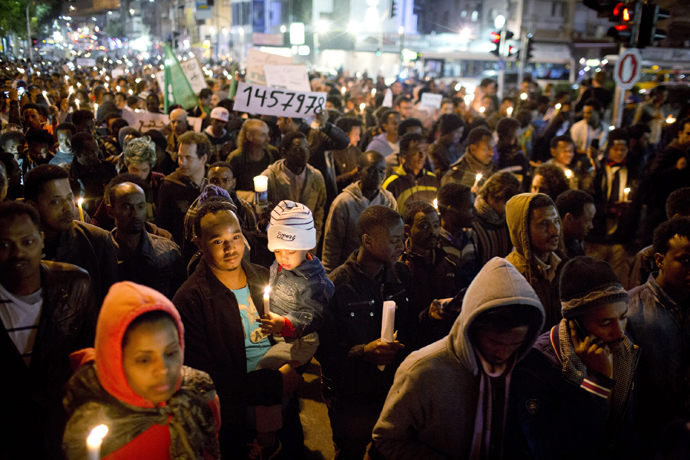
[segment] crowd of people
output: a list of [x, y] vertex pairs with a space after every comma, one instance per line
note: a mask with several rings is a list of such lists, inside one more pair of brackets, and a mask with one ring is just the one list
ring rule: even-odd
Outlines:
[[[319, 365], [337, 459], [682, 459], [690, 447], [690, 121], [689, 100], [671, 122], [666, 90], [659, 85], [643, 103], [630, 94], [622, 129], [605, 124], [613, 96], [605, 72], [599, 72], [575, 94], [540, 86], [527, 76], [511, 96], [498, 100], [496, 82], [486, 78], [470, 93], [458, 84], [362, 77], [309, 75], [313, 91], [327, 93], [326, 109], [307, 120], [234, 111], [233, 77], [219, 67], [193, 107], [167, 106], [170, 123], [158, 130], [129, 125], [128, 114], [164, 112], [153, 66], [143, 60], [114, 78], [111, 66], [70, 71], [47, 62], [5, 61], [0, 140], [0, 312], [3, 340], [0, 350], [5, 376], [1, 381], [0, 459], [87, 459], [86, 437], [97, 424], [109, 426], [99, 454], [106, 459], [304, 458], [304, 439], [296, 392], [313, 357]], [[426, 92], [444, 95], [439, 109], [420, 104]]]

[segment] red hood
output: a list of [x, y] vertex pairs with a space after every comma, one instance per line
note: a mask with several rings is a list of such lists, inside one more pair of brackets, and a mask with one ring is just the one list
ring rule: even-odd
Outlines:
[[[127, 382], [123, 366], [122, 345], [123, 336], [130, 323], [139, 316], [147, 312], [157, 310], [165, 311], [173, 317], [177, 325], [181, 348], [184, 355], [184, 328], [179, 313], [171, 302], [162, 294], [150, 288], [130, 282], [121, 282], [113, 285], [106, 296], [98, 318], [95, 340], [95, 360], [97, 376], [103, 388], [118, 400], [137, 407], [149, 408], [153, 407], [152, 403], [138, 395], [130, 388]], [[178, 379], [176, 391], [180, 387], [181, 374]]]

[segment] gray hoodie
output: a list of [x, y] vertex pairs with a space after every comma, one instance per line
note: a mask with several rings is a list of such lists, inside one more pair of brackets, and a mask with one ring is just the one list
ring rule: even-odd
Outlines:
[[[538, 310], [539, 324], [531, 324], [524, 344], [518, 351], [518, 360], [525, 356], [537, 339], [544, 321], [544, 312], [538, 297], [522, 275], [506, 259], [494, 258], [487, 263], [469, 287], [464, 298], [461, 312], [448, 336], [410, 355], [402, 364], [396, 373], [394, 382], [373, 433], [373, 438], [379, 451], [389, 460], [404, 459], [471, 459], [474, 439], [484, 433], [476, 433], [475, 426], [480, 399], [480, 384], [484, 372], [469, 334], [470, 326], [479, 315], [495, 308], [517, 304], [531, 306]], [[509, 381], [507, 377], [505, 393], [507, 398]]]
[[327, 274], [345, 262], [353, 251], [359, 248], [360, 244], [356, 228], [358, 219], [363, 211], [367, 208], [374, 205], [383, 205], [397, 210], [397, 203], [394, 196], [387, 190], [381, 189], [375, 198], [370, 201], [361, 194], [361, 182], [357, 181], [344, 189], [333, 202], [326, 222], [322, 258], [322, 262]]

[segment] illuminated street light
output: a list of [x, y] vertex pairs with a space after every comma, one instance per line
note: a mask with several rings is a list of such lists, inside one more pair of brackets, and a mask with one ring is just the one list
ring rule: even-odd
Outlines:
[[316, 25], [316, 28], [317, 32], [322, 33], [327, 33], [329, 30], [330, 24], [325, 20], [319, 20]]
[[355, 21], [351, 21], [349, 24], [348, 29], [349, 33], [355, 35], [359, 33], [359, 23], [358, 23]]
[[504, 26], [506, 22], [506, 20], [505, 16], [501, 15], [497, 15], [494, 20], [494, 24], [495, 28], [500, 29], [502, 29]]
[[134, 9], [130, 9], [129, 12], [132, 17], [135, 13], [135, 10]]
[[214, 27], [212, 25], [209, 29], [210, 34], [215, 35], [216, 32]]
[[398, 29], [398, 33], [399, 35], [403, 35], [405, 30], [404, 26], [400, 25]]
[[284, 25], [281, 25], [280, 28], [280, 32], [282, 33], [286, 33], [287, 29], [288, 28]]
[[459, 33], [461, 39], [464, 40], [469, 40], [471, 37], [471, 29], [467, 27], [466, 27], [462, 29], [461, 29]]

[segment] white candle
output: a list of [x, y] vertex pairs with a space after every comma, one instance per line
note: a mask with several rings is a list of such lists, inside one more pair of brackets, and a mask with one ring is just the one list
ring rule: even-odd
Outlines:
[[98, 460], [101, 458], [100, 455], [101, 446], [103, 438], [107, 435], [108, 430], [107, 426], [102, 424], [92, 429], [89, 435], [87, 436], [86, 441], [87, 452], [88, 456], [88, 460]]
[[573, 175], [573, 173], [570, 169], [566, 169], [565, 172], [565, 174], [566, 178], [571, 179]]
[[46, 91], [42, 91], [42, 94], [44, 98], [46, 101], [46, 102], [50, 103], [47, 92]]
[[438, 203], [437, 199], [434, 199], [433, 201], [433, 205], [435, 209], [438, 209]]
[[73, 86], [70, 86], [68, 92], [70, 96], [74, 93], [74, 89]]
[[266, 286], [264, 290], [263, 298], [264, 304], [264, 316], [268, 316], [270, 312], [270, 294], [271, 288], [270, 286]]
[[484, 113], [486, 109], [485, 110], [485, 106], [484, 108], [483, 106], [479, 108], [479, 112], [482, 113]]
[[253, 178], [255, 193], [255, 202], [264, 205], [267, 203], [268, 197], [267, 191], [268, 185], [268, 177], [266, 176], [260, 175]]
[[[384, 301], [383, 304], [382, 316], [381, 339], [383, 342], [390, 343], [395, 341], [395, 319], [396, 303], [393, 301]], [[378, 368], [381, 372], [385, 369], [385, 365], [379, 365]]]
[[77, 107], [78, 110], [80, 107], [80, 100], [77, 98], [75, 98], [75, 103]]
[[624, 189], [624, 193], [623, 200], [624, 202], [628, 202], [629, 195], [631, 190], [631, 189], [627, 187], [625, 188]]
[[513, 107], [509, 107], [507, 110], [507, 116], [508, 118], [512, 117], [513, 109]]
[[360, 111], [364, 111], [364, 110], [366, 106], [366, 104], [365, 103], [361, 103], [359, 107], [360, 109]]
[[94, 113], [97, 113], [98, 108], [98, 104], [96, 103], [94, 103]]
[[520, 98], [522, 100], [526, 100], [528, 97], [527, 93], [521, 93]]
[[79, 220], [82, 222], [84, 222], [84, 218], [83, 207], [82, 209], [84, 199], [85, 198], [81, 197], [77, 200], [77, 202], [79, 213]]
[[482, 179], [482, 175], [483, 174], [479, 173], [475, 176], [475, 181], [473, 187], [474, 188], [476, 188], [481, 180]]

